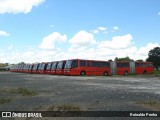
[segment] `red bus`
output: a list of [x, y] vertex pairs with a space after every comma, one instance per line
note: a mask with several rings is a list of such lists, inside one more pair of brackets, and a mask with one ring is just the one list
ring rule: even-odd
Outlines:
[[87, 60], [77, 59], [73, 59], [71, 60], [67, 60], [66, 63], [64, 71], [64, 75], [102, 75], [107, 76], [111, 74], [110, 69], [110, 62], [104, 61]]
[[23, 72], [24, 65], [19, 65], [18, 72]]
[[40, 66], [39, 73], [42, 74], [46, 74], [46, 68], [48, 63], [41, 63]]
[[13, 72], [18, 72], [19, 66], [21, 65], [16, 65], [13, 70]]
[[56, 61], [57, 62], [53, 62], [51, 68], [51, 73], [49, 74], [56, 75], [56, 70], [58, 62]]
[[16, 70], [17, 65], [12, 66], [10, 68], [10, 72], [15, 72]]
[[126, 74], [124, 75], [130, 74], [130, 63], [128, 62], [116, 62], [116, 66], [117, 70], [116, 68], [116, 74], [121, 75]]
[[32, 70], [34, 66], [34, 64], [30, 64], [32, 65], [29, 65], [28, 73], [32, 73]]
[[21, 71], [23, 73], [25, 70], [27, 66], [26, 64], [24, 65], [23, 66], [23, 67]]
[[34, 65], [32, 70], [32, 74], [33, 73], [37, 74], [38, 73], [39, 63], [35, 64]]
[[22, 72], [27, 73], [29, 68], [29, 64], [25, 64], [27, 65], [24, 65]]
[[53, 62], [49, 62], [46, 68], [46, 74], [51, 74], [51, 69]]
[[12, 71], [15, 72], [17, 71], [18, 67], [18, 65], [17, 65], [13, 66], [13, 67]]
[[135, 73], [138, 74], [148, 74], [153, 73], [154, 69], [153, 64], [152, 62], [135, 62]]
[[56, 75], [64, 75], [64, 69], [66, 62], [66, 60], [62, 60], [64, 61], [59, 61], [57, 65], [56, 71]]
[[40, 74], [42, 63], [39, 63], [38, 70], [37, 68], [37, 73]]

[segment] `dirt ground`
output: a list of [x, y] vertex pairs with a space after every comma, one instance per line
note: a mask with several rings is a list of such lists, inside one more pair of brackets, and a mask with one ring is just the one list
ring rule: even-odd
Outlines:
[[[160, 77], [139, 75], [119, 76], [90, 76], [86, 77], [76, 76], [63, 76], [43, 75], [20, 73], [4, 72], [0, 72], [0, 111], [45, 111], [58, 110], [62, 107], [67, 106], [66, 110], [67, 109], [74, 109], [80, 111], [160, 111]], [[54, 118], [50, 118], [43, 118], [44, 120], [53, 119]], [[70, 118], [55, 118], [54, 119], [68, 119]], [[121, 118], [108, 118], [111, 119], [116, 120]], [[96, 119], [107, 119], [98, 117], [100, 118], [93, 118]], [[150, 120], [152, 118], [144, 118]], [[85, 119], [83, 118], [76, 118], [78, 119]], [[133, 119], [132, 117], [127, 119]], [[14, 120], [17, 118], [12, 118]], [[26, 120], [29, 118], [24, 118]], [[91, 119], [90, 117], [86, 119]], [[134, 119], [140, 119], [138, 118], [134, 118]], [[30, 118], [31, 120], [34, 118]], [[75, 119], [75, 118], [71, 118], [71, 119]]]

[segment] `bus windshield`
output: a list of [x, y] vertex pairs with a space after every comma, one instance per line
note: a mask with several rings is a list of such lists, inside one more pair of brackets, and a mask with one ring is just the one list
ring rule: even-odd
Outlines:
[[58, 63], [57, 68], [62, 68], [63, 66], [63, 61], [59, 62]]
[[52, 64], [52, 70], [55, 69], [56, 69], [57, 62], [56, 64], [56, 62]]
[[67, 60], [66, 63], [65, 68], [71, 68], [72, 60]]
[[48, 63], [47, 68], [45, 69], [50, 69], [51, 67], [51, 63]]
[[68, 60], [66, 63], [65, 68], [74, 68], [78, 67], [78, 60], [75, 60], [71, 61], [73, 60]]
[[34, 68], [32, 69], [36, 70], [38, 66], [38, 64], [34, 65]]
[[44, 70], [45, 68], [45, 63], [41, 65], [41, 70]]

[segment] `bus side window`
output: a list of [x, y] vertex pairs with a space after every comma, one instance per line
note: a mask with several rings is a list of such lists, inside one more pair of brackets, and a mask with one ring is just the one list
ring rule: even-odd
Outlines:
[[90, 67], [90, 61], [87, 61], [87, 67]]
[[143, 67], [143, 63], [139, 63], [139, 67]]
[[91, 66], [93, 67], [97, 67], [97, 62], [93, 61], [91, 61]]
[[85, 67], [86, 65], [86, 61], [80, 61], [80, 66], [81, 66]]
[[146, 63], [143, 63], [143, 67], [146, 67]]
[[76, 60], [74, 61], [72, 61], [71, 68], [75, 68], [78, 67], [78, 61]]
[[134, 65], [137, 67], [139, 67], [139, 64], [137, 63]]
[[154, 65], [150, 63], [149, 65], [148, 63], [148, 67], [152, 67]]

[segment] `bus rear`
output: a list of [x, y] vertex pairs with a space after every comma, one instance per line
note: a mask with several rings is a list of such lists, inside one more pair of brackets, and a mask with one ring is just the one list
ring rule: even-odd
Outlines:
[[56, 75], [64, 75], [64, 68], [66, 63], [65, 59], [64, 61], [59, 61], [57, 65], [56, 71]]
[[148, 74], [153, 73], [154, 69], [153, 63], [151, 62], [136, 62], [135, 65], [135, 73], [138, 74]]

